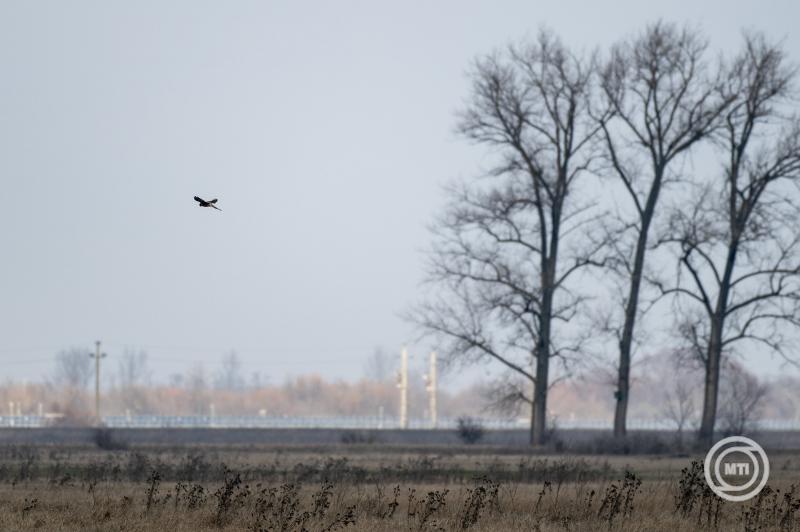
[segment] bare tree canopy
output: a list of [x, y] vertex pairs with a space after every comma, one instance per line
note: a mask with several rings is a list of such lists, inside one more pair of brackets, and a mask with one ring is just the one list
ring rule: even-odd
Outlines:
[[740, 363], [733, 361], [727, 361], [721, 373], [720, 391], [721, 405], [719, 411], [722, 432], [726, 435], [741, 435], [752, 429], [753, 422], [758, 418], [763, 401], [767, 393], [767, 389], [754, 374], [750, 373]]
[[367, 378], [377, 381], [384, 381], [391, 380], [395, 374], [397, 362], [391, 354], [382, 347], [378, 346], [373, 351], [365, 363], [364, 373]]
[[661, 406], [660, 414], [665, 418], [673, 423], [676, 431], [676, 443], [679, 449], [683, 448], [684, 442], [684, 430], [690, 427], [695, 429], [699, 418], [699, 411], [698, 406], [700, 401], [702, 385], [702, 373], [700, 365], [694, 360], [677, 351], [667, 351], [658, 364], [653, 368], [656, 378], [660, 384]]
[[56, 363], [52, 378], [52, 384], [55, 388], [60, 390], [63, 395], [62, 409], [71, 423], [78, 420], [85, 420], [88, 416], [87, 406], [84, 397], [84, 393], [94, 373], [92, 360], [88, 349], [75, 347], [58, 352], [56, 356]]
[[665, 240], [671, 244], [677, 259], [677, 271], [672, 283], [660, 281], [656, 283], [663, 293], [679, 296], [677, 302], [685, 308], [681, 331], [690, 348], [705, 365], [705, 389], [700, 440], [708, 444], [713, 437], [723, 356], [734, 352], [739, 344], [759, 345], [787, 357], [788, 334], [800, 323], [800, 233], [800, 202], [796, 193], [800, 174], [800, 122], [788, 109], [795, 71], [787, 66], [783, 50], [759, 35], [747, 35], [743, 49], [729, 67], [726, 84], [721, 88], [723, 95], [735, 100], [724, 116], [724, 125], [718, 135], [718, 147], [725, 157], [721, 171], [711, 178], [697, 183], [693, 198], [672, 214]]
[[119, 359], [117, 375], [120, 387], [124, 389], [129, 388], [148, 385], [151, 377], [151, 372], [148, 366], [147, 352], [143, 351], [137, 351], [130, 349], [125, 349]]
[[613, 259], [607, 264], [619, 277], [619, 317], [610, 319], [608, 327], [618, 342], [619, 352], [614, 429], [615, 436], [625, 436], [629, 396], [631, 359], [634, 350], [636, 321], [640, 318], [639, 301], [652, 224], [656, 218], [659, 201], [665, 186], [679, 178], [674, 162], [722, 124], [721, 117], [731, 100], [720, 92], [720, 69], [709, 67], [706, 58], [707, 44], [699, 32], [688, 27], [680, 28], [673, 24], [658, 22], [649, 26], [638, 36], [615, 45], [601, 72], [601, 90], [607, 111], [600, 119], [603, 133], [607, 174], [615, 178], [628, 202], [616, 215], [605, 222], [611, 236]]
[[144, 389], [150, 384], [151, 374], [148, 365], [147, 354], [143, 351], [135, 351], [131, 349], [125, 349], [119, 359], [117, 372], [122, 402], [128, 412], [136, 414], [140, 414], [149, 410], [149, 399]]
[[242, 374], [242, 370], [241, 363], [237, 354], [235, 351], [231, 351], [224, 355], [222, 359], [221, 367], [216, 376], [215, 383], [216, 388], [233, 391], [244, 389], [244, 378]]
[[196, 364], [188, 372], [184, 380], [184, 387], [189, 393], [189, 407], [192, 414], [199, 415], [205, 415], [209, 413], [208, 394], [208, 390], [205, 371], [202, 365]]
[[56, 356], [56, 365], [53, 377], [53, 382], [57, 385], [76, 390], [82, 390], [87, 387], [94, 372], [88, 350], [79, 348], [72, 348], [58, 352]]
[[538, 445], [545, 441], [547, 391], [550, 383], [550, 360], [555, 357], [565, 360], [579, 351], [580, 338], [569, 334], [569, 322], [575, 317], [586, 297], [569, 286], [574, 274], [586, 266], [596, 264], [602, 245], [586, 237], [595, 215], [591, 204], [572, 198], [577, 185], [596, 157], [597, 124], [591, 117], [590, 109], [595, 79], [593, 59], [573, 54], [555, 37], [543, 31], [536, 41], [515, 46], [476, 61], [472, 71], [472, 97], [461, 115], [458, 131], [468, 139], [491, 150], [496, 162], [486, 177], [451, 187], [451, 199], [445, 213], [433, 227], [435, 245], [430, 257], [429, 280], [437, 288], [436, 295], [410, 312], [410, 319], [439, 338], [444, 355], [461, 362], [494, 361], [532, 387], [533, 393], [518, 386], [509, 391], [509, 399], [532, 404], [531, 442]]

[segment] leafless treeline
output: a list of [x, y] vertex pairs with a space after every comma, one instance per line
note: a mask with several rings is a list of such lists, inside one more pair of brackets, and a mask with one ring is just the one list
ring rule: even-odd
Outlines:
[[799, 323], [798, 274], [800, 135], [793, 84], [797, 73], [780, 45], [757, 33], [745, 33], [738, 53], [715, 53], [699, 29], [658, 22], [602, 52], [577, 54], [549, 32], [478, 59], [471, 69], [472, 88], [456, 131], [488, 152], [492, 164], [483, 176], [452, 185], [445, 214], [435, 222], [429, 272], [432, 295], [409, 312], [409, 318], [438, 339], [440, 349], [455, 363], [492, 360], [506, 370], [495, 388], [497, 402], [508, 405], [523, 403], [531, 406], [531, 444], [545, 443], [548, 393], [556, 375], [566, 375], [575, 364], [586, 364], [612, 340], [615, 348], [615, 435], [624, 437], [631, 394], [631, 367], [635, 352], [674, 352], [702, 369], [703, 398], [699, 442], [709, 444], [715, 431], [722, 367], [744, 348], [763, 356], [773, 352], [790, 359], [786, 346]]
[[[327, 379], [313, 372], [275, 382], [257, 373], [249, 373], [234, 351], [224, 354], [214, 370], [192, 364], [183, 373], [174, 373], [167, 378], [153, 379], [148, 356], [144, 351], [126, 349], [121, 352], [110, 352], [105, 361], [101, 390], [101, 415], [213, 415], [237, 415], [299, 416], [310, 417], [343, 416], [397, 417], [399, 408], [395, 378], [396, 358], [380, 348], [367, 360], [364, 377], [356, 381], [343, 381]], [[39, 383], [3, 382], [0, 386], [0, 415], [34, 415], [40, 412], [62, 414], [64, 423], [84, 424], [94, 423], [94, 362], [88, 355], [88, 349], [70, 348], [56, 354], [53, 372]], [[481, 415], [481, 405], [475, 402], [476, 389], [463, 390], [452, 393], [440, 388], [438, 404], [441, 417], [457, 417], [463, 415]], [[427, 418], [428, 397], [422, 375], [411, 368], [408, 391], [410, 415], [422, 419]]]
[[[108, 367], [101, 391], [103, 415], [211, 415], [211, 404], [215, 415], [255, 415], [307, 417], [344, 416], [397, 417], [399, 404], [395, 379], [396, 357], [378, 349], [367, 361], [363, 378], [346, 382], [328, 379], [316, 374], [306, 374], [274, 383], [265, 378], [244, 379], [245, 367], [232, 352], [225, 355], [214, 372], [191, 365], [185, 373], [158, 380], [152, 378], [147, 356], [143, 351], [127, 350], [121, 353], [109, 352]], [[661, 427], [671, 427], [684, 434], [699, 427], [702, 401], [702, 376], [666, 352], [637, 358], [633, 379], [637, 400], [631, 405], [630, 416], [638, 420], [659, 421]], [[55, 372], [42, 382], [30, 383], [7, 381], [0, 385], [0, 415], [13, 414], [34, 415], [40, 412], [62, 414], [61, 424], [93, 424], [94, 391], [93, 364], [85, 365], [86, 349], [70, 349], [57, 354]], [[719, 429], [725, 433], [740, 433], [762, 419], [799, 422], [797, 389], [800, 384], [800, 377], [766, 380], [758, 378], [734, 360], [727, 360], [723, 368], [720, 389]], [[559, 381], [549, 389], [550, 432], [577, 421], [594, 421], [608, 418], [614, 412], [607, 379], [589, 375]], [[439, 389], [439, 418], [495, 417], [493, 409], [497, 391], [491, 382], [477, 382], [455, 391], [446, 387]], [[428, 401], [424, 380], [419, 372], [412, 371], [409, 380], [409, 415], [415, 418], [428, 419]]]

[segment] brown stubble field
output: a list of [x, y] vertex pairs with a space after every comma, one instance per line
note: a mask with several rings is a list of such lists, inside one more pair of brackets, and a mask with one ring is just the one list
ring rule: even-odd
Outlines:
[[772, 472], [768, 489], [758, 498], [741, 504], [721, 501], [706, 491], [701, 470], [691, 464], [703, 456], [594, 456], [533, 454], [526, 451], [467, 446], [413, 448], [378, 445], [345, 445], [330, 447], [296, 446], [270, 447], [139, 447], [104, 451], [93, 447], [0, 447], [0, 530], [121, 530], [142, 531], [261, 530], [312, 531], [467, 530], [484, 531], [527, 530], [555, 531], [642, 530], [800, 530], [800, 488], [795, 493], [791, 484], [800, 478], [800, 452], [770, 453]]

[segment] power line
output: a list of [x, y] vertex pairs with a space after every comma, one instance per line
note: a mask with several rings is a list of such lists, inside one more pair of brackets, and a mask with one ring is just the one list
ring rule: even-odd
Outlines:
[[149, 349], [167, 349], [182, 350], [215, 351], [246, 350], [251, 351], [310, 351], [322, 349], [330, 351], [359, 350], [370, 350], [375, 349], [376, 345], [347, 345], [331, 346], [327, 344], [324, 346], [273, 344], [269, 345], [251, 346], [232, 345], [224, 346], [194, 345], [170, 345], [144, 344], [137, 342], [104, 341], [104, 345], [110, 346]]
[[[227, 348], [203, 346], [191, 346], [124, 343], [120, 342], [103, 342], [104, 345], [119, 348], [126, 348], [148, 350], [152, 362], [158, 364], [162, 363], [173, 364], [210, 363], [208, 359], [198, 360], [180, 352], [185, 351], [226, 353], [232, 351], [245, 351], [249, 356], [239, 358], [240, 363], [248, 366], [289, 367], [308, 365], [327, 366], [340, 365], [344, 362], [356, 362], [363, 360], [364, 352], [373, 350], [376, 346], [325, 346], [321, 347], [305, 346], [272, 346]], [[51, 363], [55, 360], [59, 352], [65, 350], [64, 346], [58, 347], [30, 346], [21, 346], [17, 347], [0, 347], [0, 353], [15, 353], [45, 351], [53, 352], [51, 356], [32, 358], [28, 357], [20, 358], [15, 357], [7, 358], [0, 355], [0, 364], [21, 366]], [[280, 358], [288, 352], [308, 352], [317, 355], [312, 358], [302, 356], [287, 358]], [[407, 356], [410, 361], [418, 358], [410, 353]], [[350, 357], [339, 354], [346, 351], [352, 352]], [[161, 353], [171, 353], [178, 356], [161, 356]]]

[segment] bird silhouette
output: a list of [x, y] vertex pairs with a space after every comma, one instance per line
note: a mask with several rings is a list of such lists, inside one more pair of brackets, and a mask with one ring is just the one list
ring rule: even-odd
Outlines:
[[194, 200], [198, 202], [200, 207], [211, 207], [217, 210], [222, 211], [214, 204], [217, 202], [217, 198], [207, 201], [197, 196], [194, 196]]

